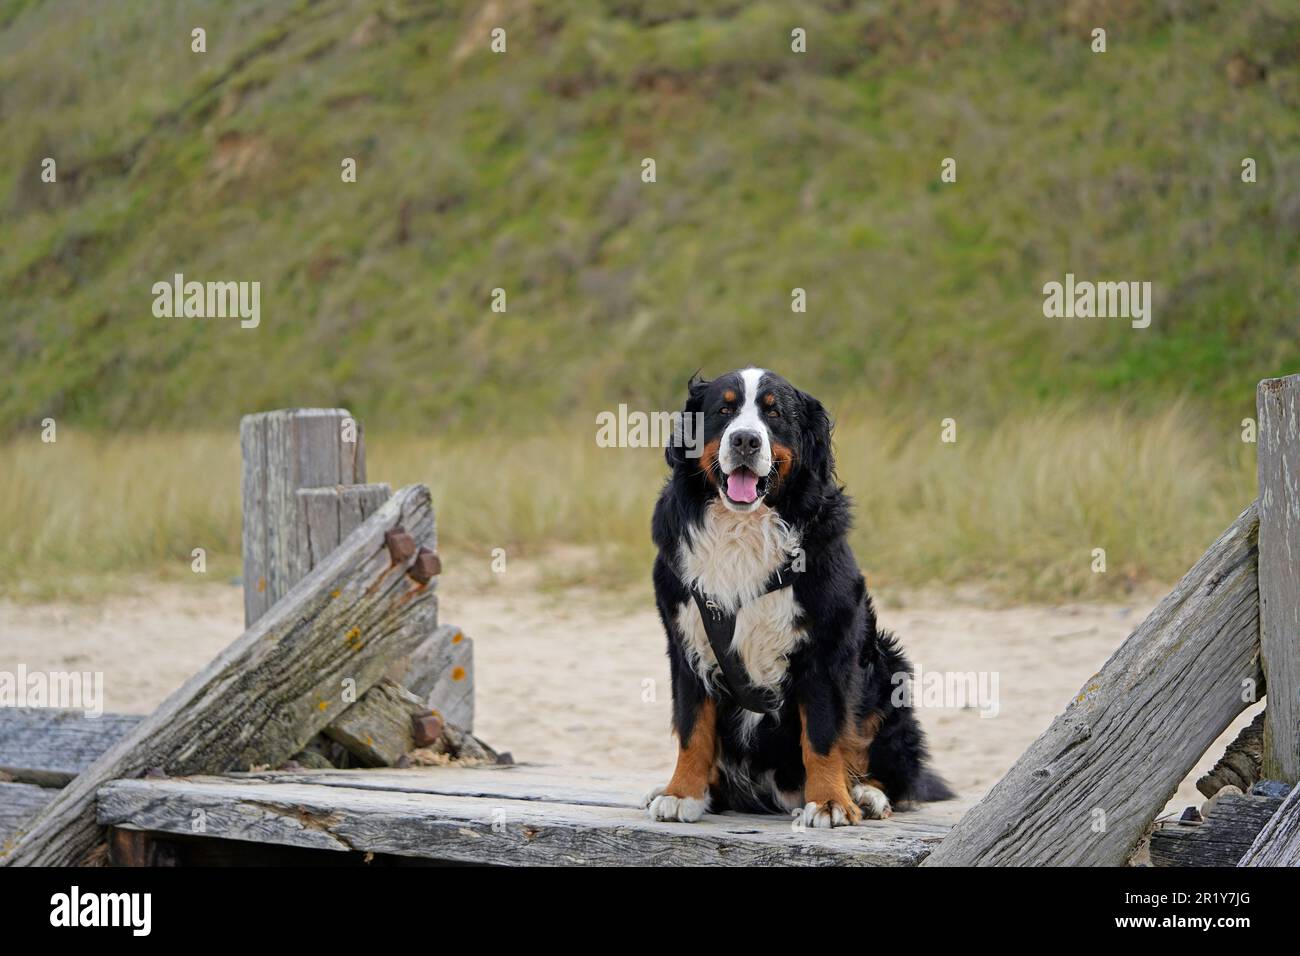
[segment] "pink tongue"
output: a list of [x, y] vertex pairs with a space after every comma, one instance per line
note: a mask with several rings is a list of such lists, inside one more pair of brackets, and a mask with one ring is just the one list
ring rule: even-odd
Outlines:
[[742, 503], [751, 503], [757, 499], [757, 476], [753, 473], [743, 469], [739, 469], [727, 476], [727, 494], [734, 501]]

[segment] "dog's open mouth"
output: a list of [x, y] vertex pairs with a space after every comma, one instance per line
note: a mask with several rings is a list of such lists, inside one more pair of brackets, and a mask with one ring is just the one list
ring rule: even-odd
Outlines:
[[759, 476], [748, 468], [740, 467], [725, 476], [724, 481], [724, 492], [729, 500], [738, 504], [752, 504], [767, 493], [769, 484], [769, 475]]

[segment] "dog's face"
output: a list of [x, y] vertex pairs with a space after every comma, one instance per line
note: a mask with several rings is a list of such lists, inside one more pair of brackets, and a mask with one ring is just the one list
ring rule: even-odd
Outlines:
[[684, 413], [703, 416], [703, 449], [697, 465], [711, 489], [730, 510], [741, 513], [755, 511], [765, 500], [775, 497], [802, 472], [822, 480], [831, 479], [830, 423], [821, 402], [794, 387], [781, 376], [763, 369], [751, 368], [722, 375], [709, 382], [692, 380]]

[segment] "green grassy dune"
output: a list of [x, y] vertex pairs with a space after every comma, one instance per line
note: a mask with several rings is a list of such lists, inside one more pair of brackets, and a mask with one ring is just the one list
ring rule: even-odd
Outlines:
[[[0, 589], [71, 566], [92, 574], [187, 563], [191, 547], [237, 555], [236, 422], [246, 412], [295, 405], [346, 405], [366, 423], [375, 477], [432, 483], [446, 542], [468, 555], [568, 541], [608, 548], [610, 573], [643, 573], [649, 507], [661, 476], [659, 452], [596, 449], [597, 411], [677, 407], [687, 375], [755, 364], [775, 368], [827, 401], [840, 420], [841, 473], [860, 502], [856, 543], [875, 575], [910, 582], [977, 580], [1022, 595], [1101, 594], [1177, 575], [1252, 496], [1253, 449], [1239, 439], [1259, 379], [1300, 366], [1300, 11], [1293, 2], [929, 0], [860, 3], [337, 0], [107, 3], [0, 0], [0, 437]], [[1045, 319], [1041, 287], [1069, 272], [1083, 279], [1151, 281], [1155, 316], [1146, 330], [1117, 319]], [[180, 272], [189, 279], [261, 282], [261, 326], [243, 330], [236, 319], [155, 319], [151, 286]], [[939, 419], [959, 419], [958, 445], [937, 442]], [[60, 423], [58, 447], [35, 438], [45, 417]], [[1108, 574], [1090, 573], [1091, 548], [1107, 547]], [[489, 31], [506, 28], [507, 52], [489, 52]], [[1106, 28], [1108, 52], [1089, 51], [1091, 29]], [[58, 184], [40, 182], [43, 158], [57, 160]], [[957, 159], [957, 183], [939, 182], [944, 157]], [[790, 52], [793, 28], [807, 30], [808, 53]], [[190, 52], [192, 28], [206, 29], [207, 53]], [[792, 288], [807, 290], [807, 313], [790, 311]], [[1242, 158], [1257, 161], [1258, 182], [1241, 182]], [[343, 158], [357, 160], [358, 182], [341, 182]], [[643, 158], [656, 160], [657, 182], [641, 182]], [[494, 288], [506, 290], [507, 312], [490, 310]]]
[[[1253, 382], [1296, 366], [1300, 203], [1300, 13], [1292, 3], [987, 2], [763, 3], [416, 2], [10, 2], [0, 3], [1, 288], [0, 429], [26, 428], [49, 414], [92, 429], [233, 424], [241, 412], [290, 404], [345, 404], [377, 429], [517, 428], [523, 409], [587, 417], [622, 400], [647, 409], [675, 404], [685, 375], [755, 363], [778, 368], [836, 403], [996, 418], [1054, 396], [1147, 407], [1184, 394], [1233, 414], [1250, 412]], [[1045, 320], [1040, 288], [1067, 273], [1155, 283], [1155, 321], [1141, 332], [1118, 320]], [[253, 331], [231, 321], [153, 318], [151, 284], [179, 272], [190, 278], [261, 281], [263, 324]], [[507, 28], [507, 53], [488, 52], [488, 30]], [[1108, 29], [1108, 53], [1089, 52], [1092, 26]], [[40, 160], [57, 159], [59, 185], [40, 183]], [[958, 183], [939, 183], [940, 160], [958, 159]], [[808, 30], [808, 54], [790, 53], [790, 30]], [[808, 313], [790, 313], [790, 289], [808, 290]], [[207, 29], [208, 53], [190, 53], [192, 27]], [[341, 158], [358, 160], [359, 182], [341, 183]], [[1244, 156], [1258, 160], [1259, 182], [1239, 181]], [[658, 182], [641, 183], [640, 161], [656, 158]], [[507, 313], [488, 309], [496, 287], [507, 290]]]

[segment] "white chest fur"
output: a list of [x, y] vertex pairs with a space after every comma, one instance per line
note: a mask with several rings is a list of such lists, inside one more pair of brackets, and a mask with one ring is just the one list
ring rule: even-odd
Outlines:
[[[715, 500], [708, 510], [703, 524], [681, 545], [678, 561], [683, 580], [713, 598], [729, 613], [739, 608], [732, 644], [755, 686], [774, 689], [784, 677], [790, 655], [806, 635], [793, 626], [799, 612], [792, 587], [762, 594], [772, 572], [782, 565], [799, 546], [799, 536], [766, 506], [747, 514], [736, 514]], [[693, 666], [705, 682], [710, 684], [717, 662], [694, 600], [680, 604], [676, 619]]]

